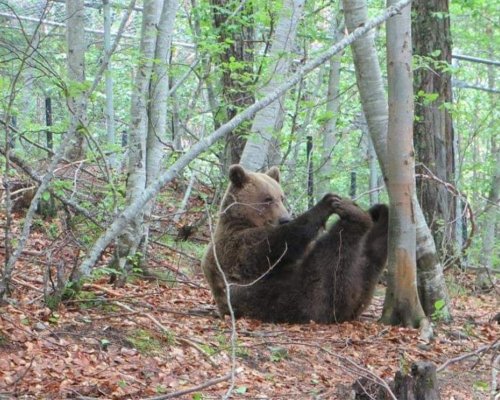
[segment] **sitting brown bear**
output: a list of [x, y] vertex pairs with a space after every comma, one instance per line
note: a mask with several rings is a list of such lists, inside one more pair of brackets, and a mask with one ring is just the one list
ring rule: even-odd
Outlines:
[[[230, 303], [236, 316], [245, 316], [271, 322], [294, 322], [305, 323], [311, 321], [333, 323], [357, 318], [370, 301], [375, 284], [387, 258], [387, 206], [377, 205], [367, 213], [350, 201], [329, 193], [307, 212], [292, 220], [283, 204], [284, 195], [279, 182], [279, 170], [273, 167], [266, 174], [249, 172], [235, 164], [229, 171], [230, 184], [222, 201], [220, 216], [212, 242], [209, 246], [202, 262], [202, 266], [221, 315], [229, 314], [226, 287], [220, 268], [230, 286]], [[318, 238], [319, 232], [333, 212], [341, 218], [324, 235]]]

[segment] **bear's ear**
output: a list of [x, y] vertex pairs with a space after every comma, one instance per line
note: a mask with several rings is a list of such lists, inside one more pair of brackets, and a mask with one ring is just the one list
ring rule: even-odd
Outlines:
[[248, 183], [249, 177], [245, 170], [241, 165], [235, 164], [236, 165], [232, 165], [229, 169], [229, 176], [230, 180], [232, 183], [234, 185], [238, 188], [242, 188], [247, 181]]
[[279, 170], [276, 166], [272, 166], [266, 173], [266, 174], [275, 180], [279, 183], [280, 181], [280, 174]]

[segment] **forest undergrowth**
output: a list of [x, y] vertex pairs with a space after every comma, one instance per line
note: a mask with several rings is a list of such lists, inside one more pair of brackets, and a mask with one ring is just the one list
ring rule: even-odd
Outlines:
[[[67, 272], [81, 254], [63, 228], [63, 217], [45, 220], [39, 219], [13, 275], [14, 290], [9, 304], [0, 308], [0, 398], [45, 399], [76, 398], [130, 399], [165, 398], [201, 399], [222, 398], [229, 388], [231, 372], [231, 320], [217, 318], [211, 295], [200, 270], [200, 257], [209, 237], [208, 229], [201, 229], [187, 241], [157, 241], [151, 245], [149, 265], [156, 278], [131, 277], [123, 287], [115, 287], [109, 283], [109, 270], [100, 269], [77, 296], [50, 308], [50, 287], [57, 286], [56, 273], [58, 266]], [[447, 274], [454, 318], [452, 324], [436, 324], [433, 342], [421, 341], [418, 330], [377, 324], [382, 309], [384, 286], [379, 284], [372, 304], [359, 321], [333, 325], [309, 324], [302, 325], [270, 324], [244, 319], [237, 321], [235, 381], [230, 398], [292, 399], [349, 399], [353, 382], [363, 376], [390, 381], [398, 370], [407, 370], [414, 361], [431, 361], [437, 365], [442, 399], [466, 400], [490, 398], [492, 379], [492, 361], [499, 347], [500, 325], [493, 319], [498, 311], [498, 295], [495, 291], [481, 294], [474, 291], [472, 274], [450, 269]], [[19, 232], [22, 213], [16, 213], [14, 233]], [[0, 259], [5, 257], [3, 243], [0, 247]], [[104, 265], [110, 253], [101, 260]]]

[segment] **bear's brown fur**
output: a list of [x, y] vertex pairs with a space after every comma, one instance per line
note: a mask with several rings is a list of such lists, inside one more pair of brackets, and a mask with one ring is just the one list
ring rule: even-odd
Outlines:
[[[292, 221], [283, 204], [283, 192], [279, 184], [279, 171], [273, 167], [265, 174], [245, 171], [240, 165], [231, 166], [229, 174], [230, 183], [222, 202], [219, 221], [213, 239], [201, 264], [221, 314], [229, 313], [226, 286], [220, 268], [230, 286], [230, 302], [237, 317], [246, 316], [266, 321], [283, 322], [307, 322], [311, 320], [329, 323], [352, 319], [359, 315], [370, 300], [378, 276], [385, 263], [387, 255], [387, 207], [380, 205], [371, 209], [371, 216], [349, 201], [329, 193], [315, 206]], [[341, 217], [325, 235], [314, 241], [332, 213], [336, 213]]]

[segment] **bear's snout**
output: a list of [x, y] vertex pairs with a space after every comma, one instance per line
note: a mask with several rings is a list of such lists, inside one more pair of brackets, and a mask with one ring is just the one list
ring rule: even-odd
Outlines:
[[286, 216], [279, 218], [279, 221], [278, 221], [280, 225], [282, 225], [288, 223], [292, 220], [290, 216]]

